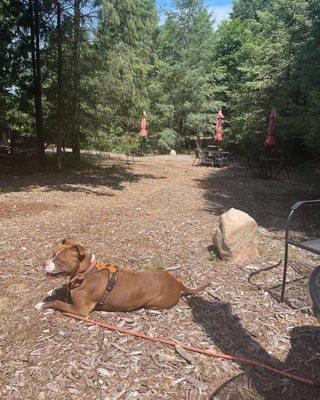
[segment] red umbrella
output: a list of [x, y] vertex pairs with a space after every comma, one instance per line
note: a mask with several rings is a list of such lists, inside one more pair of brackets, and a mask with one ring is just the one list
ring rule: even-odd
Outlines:
[[147, 125], [146, 114], [144, 111], [142, 118], [141, 119], [141, 125], [140, 136], [145, 137], [149, 136], [148, 135], [146, 128]]
[[216, 133], [214, 137], [214, 139], [218, 141], [218, 142], [222, 142], [222, 124], [224, 117], [224, 116], [221, 110], [219, 110], [217, 118], [216, 127]]
[[265, 147], [269, 147], [269, 148], [273, 147], [276, 143], [275, 142], [275, 119], [279, 116], [275, 107], [273, 107], [272, 110], [270, 117], [270, 119], [268, 129], [268, 134], [266, 138], [264, 143]]

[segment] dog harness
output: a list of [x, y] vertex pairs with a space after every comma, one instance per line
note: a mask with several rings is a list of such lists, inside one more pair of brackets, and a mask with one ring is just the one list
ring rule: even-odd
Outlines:
[[107, 284], [105, 293], [102, 298], [97, 304], [103, 304], [115, 285], [117, 281], [117, 277], [118, 267], [111, 264], [107, 264], [100, 262], [94, 261], [87, 270], [82, 273], [79, 273], [69, 280], [68, 285], [69, 292], [74, 289], [80, 286], [86, 277], [90, 275], [95, 272], [99, 272], [103, 270], [109, 270], [109, 278]]

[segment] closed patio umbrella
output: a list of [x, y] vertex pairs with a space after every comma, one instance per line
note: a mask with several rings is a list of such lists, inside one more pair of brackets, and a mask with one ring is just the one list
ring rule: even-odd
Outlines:
[[141, 119], [141, 125], [140, 123], [141, 128], [140, 132], [140, 136], [145, 137], [149, 136], [148, 135], [146, 128], [147, 126], [146, 112], [143, 112], [143, 115]]
[[270, 148], [274, 146], [276, 144], [275, 139], [275, 119], [279, 116], [275, 107], [273, 107], [272, 110], [270, 117], [270, 119], [268, 129], [268, 134], [266, 138], [264, 143], [265, 147]]
[[222, 142], [222, 124], [224, 117], [224, 116], [221, 110], [219, 110], [217, 118], [216, 127], [216, 133], [214, 137], [214, 139], [218, 141], [218, 142]]

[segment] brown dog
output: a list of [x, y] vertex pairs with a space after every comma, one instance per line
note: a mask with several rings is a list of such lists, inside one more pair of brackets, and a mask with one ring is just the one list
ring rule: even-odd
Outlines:
[[181, 281], [165, 271], [119, 271], [113, 266], [96, 262], [93, 254], [86, 251], [83, 246], [74, 244], [71, 239], [62, 240], [62, 244], [55, 252], [52, 259], [43, 264], [48, 280], [64, 276], [70, 276], [68, 288], [72, 304], [58, 300], [39, 303], [35, 306], [38, 310], [49, 309], [54, 309], [79, 315], [86, 316], [95, 309], [103, 311], [126, 312], [143, 308], [154, 309], [167, 309], [177, 304], [182, 294], [193, 295], [203, 292], [211, 284], [206, 284], [194, 290], [187, 288]]

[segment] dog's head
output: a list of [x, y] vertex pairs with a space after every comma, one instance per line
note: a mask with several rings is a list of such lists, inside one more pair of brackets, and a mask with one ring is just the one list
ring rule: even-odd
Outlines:
[[48, 260], [43, 263], [43, 267], [45, 271], [47, 279], [55, 279], [59, 277], [66, 276], [74, 276], [83, 269], [83, 266], [85, 270], [85, 264], [89, 264], [91, 259], [91, 255], [85, 251], [85, 248], [81, 245], [74, 244], [73, 240], [69, 239], [64, 239], [60, 245], [55, 248], [52, 259]]

